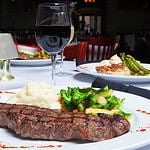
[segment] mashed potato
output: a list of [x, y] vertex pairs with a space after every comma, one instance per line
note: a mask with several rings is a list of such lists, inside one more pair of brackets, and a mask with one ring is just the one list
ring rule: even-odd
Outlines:
[[113, 64], [117, 64], [122, 63], [122, 60], [120, 59], [121, 58], [116, 55], [118, 54], [114, 55], [108, 60], [102, 60], [99, 65], [100, 66], [111, 66]]
[[28, 81], [28, 82], [22, 89], [18, 91], [16, 95], [11, 96], [8, 100], [8, 103], [17, 104], [24, 104], [38, 106], [44, 108], [57, 109], [61, 109], [61, 105], [59, 101], [60, 99], [59, 91], [52, 87], [48, 84], [44, 82], [38, 82]]
[[122, 62], [121, 58], [117, 56], [117, 54], [113, 56], [110, 58], [110, 64], [117, 64], [122, 63]]

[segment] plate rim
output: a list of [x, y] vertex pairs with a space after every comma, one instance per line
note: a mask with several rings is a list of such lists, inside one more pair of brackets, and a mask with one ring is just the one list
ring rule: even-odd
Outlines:
[[[51, 64], [51, 59], [33, 59], [23, 60], [11, 59], [10, 62], [10, 64], [16, 66], [16, 65], [21, 66], [38, 66]], [[61, 58], [60, 57], [56, 57], [56, 61], [60, 60]]]
[[[144, 80], [144, 82], [149, 80], [150, 83], [150, 76], [130, 76], [116, 75], [105, 74], [101, 73], [99, 73], [95, 72], [97, 71], [93, 72], [89, 70], [87, 70], [83, 68], [80, 67], [89, 67], [89, 69], [92, 64], [94, 68], [96, 66], [100, 63], [94, 62], [96, 63], [88, 63], [82, 64], [77, 66], [76, 68], [79, 72], [87, 74], [94, 76], [98, 76], [102, 77], [106, 79], [106, 78], [112, 80], [121, 79], [118, 81], [126, 80], [124, 79], [130, 80], [128, 79], [132, 80], [133, 79], [137, 81], [140, 80], [139, 82], [143, 82], [141, 80], [145, 79]], [[150, 64], [147, 64], [141, 63], [146, 66], [147, 65], [149, 65], [150, 67]]]

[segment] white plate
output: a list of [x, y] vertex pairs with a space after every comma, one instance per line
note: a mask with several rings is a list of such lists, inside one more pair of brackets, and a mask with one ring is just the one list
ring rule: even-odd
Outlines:
[[[84, 64], [77, 66], [77, 70], [83, 73], [87, 74], [101, 77], [105, 79], [114, 81], [118, 82], [133, 83], [142, 83], [149, 82], [150, 84], [150, 76], [131, 76], [115, 75], [105, 74], [101, 73], [97, 73], [95, 67], [99, 65], [99, 63], [86, 63], [88, 64]], [[143, 65], [147, 68], [149, 68], [150, 70], [150, 64], [141, 64]]]
[[[0, 128], [0, 148], [11, 147], [16, 147], [16, 149], [25, 149], [22, 147], [29, 147], [30, 150], [36, 149], [37, 150], [51, 149], [56, 150], [101, 150], [122, 150], [139, 148], [145, 146], [150, 143], [150, 137], [149, 139], [150, 133], [150, 100], [144, 98], [139, 96], [122, 92], [114, 91], [114, 95], [121, 98], [125, 98], [124, 111], [132, 113], [131, 125], [131, 129], [130, 132], [118, 137], [100, 142], [88, 142], [88, 143], [72, 141], [63, 142], [53, 141], [46, 141], [36, 140], [22, 139], [15, 135], [10, 132], [8, 131], [10, 130]], [[6, 92], [4, 91], [0, 91], [0, 101], [2, 102], [6, 102], [9, 96], [13, 95], [13, 93]], [[12, 92], [16, 92], [15, 90], [11, 90], [11, 91]]]
[[[26, 66], [40, 66], [47, 65], [51, 64], [51, 59], [35, 59], [31, 60], [11, 60], [11, 65]], [[58, 60], [60, 60], [60, 56], [57, 56], [56, 58], [56, 62]]]

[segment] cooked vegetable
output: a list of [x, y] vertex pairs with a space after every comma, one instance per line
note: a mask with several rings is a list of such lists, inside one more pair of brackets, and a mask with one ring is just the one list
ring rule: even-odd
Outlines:
[[101, 96], [100, 95], [97, 99], [97, 103], [102, 104], [107, 104], [107, 101], [105, 97]]
[[81, 89], [77, 87], [74, 88], [68, 87], [68, 90], [63, 90], [63, 88], [60, 92], [61, 96], [63, 99], [63, 104], [66, 109], [70, 111], [71, 111], [76, 108], [80, 111], [83, 112], [85, 109], [85, 99], [87, 99], [90, 94], [91, 96], [91, 92], [94, 90], [90, 88], [83, 90], [85, 89]]
[[[110, 89], [106, 86], [106, 87], [99, 89], [101, 90], [96, 90], [98, 91], [94, 94], [96, 95], [93, 95], [92, 100], [99, 104], [105, 104], [108, 102], [103, 103], [100, 103], [100, 97], [102, 100], [102, 96], [104, 98], [112, 95], [113, 91], [114, 90]], [[93, 105], [88, 105], [91, 106]], [[103, 100], [104, 100], [104, 99], [103, 98]], [[94, 104], [94, 103], [93, 102], [93, 104]]]
[[106, 109], [101, 109], [91, 108], [87, 108], [85, 111], [85, 113], [89, 114], [93, 114], [104, 113], [112, 115], [117, 112], [119, 112], [119, 110], [117, 109], [108, 110]]
[[121, 109], [124, 99], [119, 100], [117, 97], [112, 95], [113, 96], [110, 96], [106, 97], [107, 101], [107, 104], [99, 104], [97, 103], [92, 105], [91, 108], [107, 109], [110, 110], [115, 109], [113, 108]]
[[141, 75], [145, 76], [146, 75], [150, 75], [150, 70], [145, 68], [145, 67], [140, 64], [135, 58], [130, 55], [126, 55], [125, 53], [121, 53], [120, 56], [120, 57], [122, 60], [125, 66], [127, 66], [129, 70], [130, 70], [133, 75]]
[[37, 51], [34, 53], [29, 55], [30, 58], [36, 58], [49, 59], [50, 57], [50, 55], [44, 51], [42, 50], [38, 51]]
[[60, 94], [62, 98], [62, 103], [66, 110], [74, 112], [85, 112], [89, 114], [95, 114], [98, 112], [106, 113], [111, 114], [116, 114], [116, 113], [121, 115], [124, 116], [127, 114], [121, 110], [123, 105], [124, 99], [118, 99], [116, 96], [112, 95], [113, 91], [112, 89], [108, 88], [108, 86], [106, 86], [104, 87], [99, 89], [89, 88], [81, 89], [78, 87], [73, 88], [69, 87], [68, 88], [67, 90], [62, 89], [60, 92]]

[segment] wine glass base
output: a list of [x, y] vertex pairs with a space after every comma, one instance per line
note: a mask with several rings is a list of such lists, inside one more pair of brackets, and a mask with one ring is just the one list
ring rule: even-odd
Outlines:
[[72, 76], [72, 74], [67, 72], [60, 72], [56, 73], [56, 76], [59, 77], [65, 77]]

